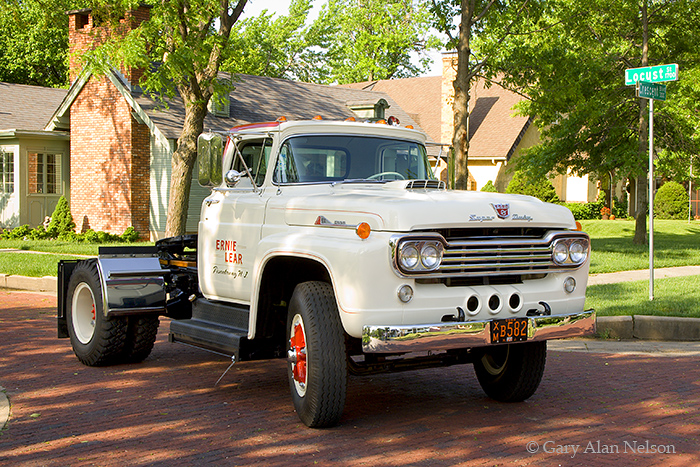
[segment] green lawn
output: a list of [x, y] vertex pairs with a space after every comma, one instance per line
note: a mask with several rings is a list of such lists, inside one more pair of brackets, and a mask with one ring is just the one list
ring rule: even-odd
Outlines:
[[[16, 249], [28, 251], [38, 251], [52, 254], [37, 254], [0, 251], [0, 273], [33, 277], [53, 276], [57, 275], [57, 264], [59, 260], [68, 259], [80, 259], [85, 256], [97, 256], [100, 244], [90, 244], [69, 242], [54, 240], [0, 240], [0, 249]], [[154, 243], [140, 242], [132, 245], [151, 245]], [[102, 246], [117, 245], [115, 244], [103, 244]]]
[[[632, 241], [635, 225], [634, 221], [628, 220], [591, 220], [582, 222], [583, 230], [591, 236], [592, 252], [590, 273], [600, 273], [642, 269], [649, 269], [649, 245], [634, 245]], [[659, 268], [692, 265], [700, 265], [700, 222], [694, 221], [690, 223], [686, 221], [654, 220], [654, 266]]]
[[586, 308], [594, 308], [599, 316], [632, 315], [649, 315], [700, 318], [700, 276], [687, 276], [681, 277], [659, 279], [654, 281], [654, 301], [649, 301], [649, 284], [648, 280], [588, 286], [586, 296]]

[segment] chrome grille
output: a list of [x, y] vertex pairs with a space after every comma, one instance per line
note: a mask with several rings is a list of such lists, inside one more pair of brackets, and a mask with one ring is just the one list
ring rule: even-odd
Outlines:
[[437, 274], [452, 276], [459, 275], [492, 275], [515, 274], [527, 274], [547, 272], [551, 269], [562, 269], [552, 261], [552, 237], [541, 239], [499, 238], [488, 238], [453, 241], [447, 240], [442, 262]]

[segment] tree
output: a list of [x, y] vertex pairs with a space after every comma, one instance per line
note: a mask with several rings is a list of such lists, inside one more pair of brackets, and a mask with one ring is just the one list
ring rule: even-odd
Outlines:
[[[516, 30], [523, 17], [529, 3], [537, 3], [526, 0], [503, 1], [490, 0], [432, 0], [430, 8], [434, 16], [434, 26], [449, 37], [448, 48], [457, 48], [457, 68], [456, 77], [453, 83], [454, 92], [453, 107], [454, 116], [452, 146], [454, 154], [454, 188], [464, 190], [468, 188], [468, 161], [469, 139], [468, 131], [469, 111], [468, 106], [471, 82], [489, 65], [491, 51], [484, 48], [477, 53], [472, 48], [472, 36], [476, 33], [487, 35], [497, 42], [502, 42]], [[452, 33], [454, 16], [461, 18], [456, 38]]]
[[[510, 37], [504, 43], [487, 36], [480, 36], [479, 48], [493, 57], [490, 72], [503, 75], [502, 84], [528, 97], [521, 109], [522, 113], [534, 117], [542, 135], [542, 143], [526, 152], [521, 161], [531, 175], [541, 175], [553, 170], [564, 173], [570, 170], [577, 174], [605, 174], [613, 171], [627, 175], [635, 184], [637, 196], [635, 243], [645, 243], [646, 236], [647, 188], [647, 101], [635, 97], [633, 88], [624, 85], [624, 69], [663, 63], [679, 63], [682, 69], [697, 62], [697, 52], [692, 41], [699, 34], [697, 5], [685, 0], [615, 0], [557, 0], [543, 4], [542, 14], [530, 18], [529, 33]], [[688, 127], [661, 105], [656, 105], [655, 118], [666, 129], [654, 143], [658, 147], [677, 148], [684, 139], [677, 136]], [[672, 83], [669, 87], [669, 101], [678, 88]]]
[[323, 65], [323, 47], [328, 47], [330, 25], [315, 21], [311, 26], [305, 26], [311, 6], [311, 0], [293, 0], [290, 5], [288, 15], [275, 16], [264, 9], [259, 16], [241, 20], [231, 34], [230, 42], [231, 54], [222, 67], [225, 71], [270, 77], [292, 79], [308, 82], [327, 82], [330, 75], [328, 68]]
[[323, 30], [329, 41], [324, 52], [329, 75], [327, 82], [340, 84], [415, 76], [429, 68], [429, 60], [427, 56], [421, 57], [419, 66], [411, 62], [411, 52], [421, 53], [440, 44], [436, 37], [428, 35], [430, 16], [427, 9], [422, 3], [411, 0], [329, 0], [323, 7], [315, 23], [317, 31]]
[[46, 1], [32, 0], [17, 1], [5, 0], [0, 5], [0, 81], [23, 84], [52, 87], [59, 87], [68, 85], [68, 64], [66, 58], [68, 47], [68, 17], [65, 12], [73, 8], [75, 1], [59, 0], [50, 0]]
[[[231, 52], [229, 41], [232, 29], [242, 12], [247, 0], [240, 0], [236, 2], [208, 0], [190, 0], [186, 2], [151, 1], [150, 18], [124, 34], [111, 34], [103, 45], [86, 55], [88, 62], [97, 70], [107, 70], [113, 63], [143, 69], [144, 73], [139, 83], [149, 93], [166, 101], [177, 93], [183, 100], [185, 108], [183, 127], [172, 157], [172, 171], [166, 228], [167, 237], [185, 233], [188, 201], [196, 153], [197, 138], [202, 131], [208, 103], [216, 91], [230, 88], [231, 84], [219, 80], [218, 74], [221, 66]], [[120, 17], [122, 12], [136, 8], [140, 2], [133, 0], [123, 0], [115, 5], [114, 1], [97, 0], [92, 12], [104, 21], [114, 21]]]

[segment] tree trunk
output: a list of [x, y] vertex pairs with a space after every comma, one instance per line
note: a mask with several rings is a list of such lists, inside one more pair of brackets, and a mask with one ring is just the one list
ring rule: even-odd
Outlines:
[[193, 172], [197, 154], [197, 139], [203, 129], [203, 121], [206, 114], [206, 104], [182, 92], [185, 106], [185, 118], [182, 132], [177, 142], [177, 147], [172, 157], [172, 175], [171, 175], [166, 227], [166, 237], [176, 236], [185, 234], [188, 210], [188, 204]]
[[473, 13], [469, 0], [461, 0], [461, 22], [459, 32], [459, 41], [457, 51], [458, 60], [456, 77], [453, 84], [455, 94], [453, 103], [454, 121], [454, 130], [452, 143], [454, 152], [455, 189], [464, 190], [468, 189], [468, 160], [469, 138], [469, 110], [468, 105], [471, 79], [469, 62], [470, 52], [470, 39]]
[[[638, 176], [636, 180], [637, 209], [635, 215], [635, 233], [633, 239], [633, 244], [647, 244], [647, 232], [646, 221], [649, 201], [651, 198], [652, 194], [648, 192], [648, 170], [644, 170], [643, 174]], [[647, 100], [640, 97], [640, 102], [639, 123], [638, 127], [639, 135], [639, 143], [638, 148], [640, 161], [645, 161], [648, 148], [648, 119]], [[643, 1], [641, 8], [642, 32], [642, 66], [648, 66], [648, 21], [646, 1]], [[642, 164], [643, 168], [648, 165]]]

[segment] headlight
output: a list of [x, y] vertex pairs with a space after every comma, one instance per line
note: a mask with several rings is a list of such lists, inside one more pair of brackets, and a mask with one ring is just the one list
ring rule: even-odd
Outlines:
[[564, 241], [560, 241], [555, 243], [553, 251], [553, 258], [556, 263], [560, 264], [564, 264], [568, 258], [568, 249], [566, 244]]
[[575, 238], [558, 238], [554, 243], [552, 249], [552, 259], [557, 265], [564, 266], [580, 266], [585, 262], [588, 256], [589, 246], [589, 242], [587, 238], [573, 237]]
[[410, 273], [415, 272], [420, 273], [436, 271], [439, 268], [442, 261], [444, 247], [441, 241], [437, 239], [414, 239], [409, 237], [399, 241], [396, 264], [403, 273]]
[[570, 244], [569, 249], [569, 256], [572, 262], [577, 264], [581, 264], [586, 260], [587, 254], [587, 248], [580, 240], [575, 240]]
[[403, 269], [411, 270], [415, 268], [418, 263], [419, 259], [419, 253], [417, 248], [412, 244], [405, 244], [400, 251], [399, 257], [399, 261]]
[[439, 265], [441, 261], [442, 257], [442, 245], [440, 244], [426, 243], [421, 250], [421, 262], [425, 269], [430, 270], [436, 269]]

